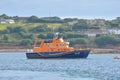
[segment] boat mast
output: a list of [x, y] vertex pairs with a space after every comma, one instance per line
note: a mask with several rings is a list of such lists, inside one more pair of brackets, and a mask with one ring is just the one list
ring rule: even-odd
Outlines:
[[59, 32], [55, 32], [57, 33], [54, 33], [53, 39], [58, 39], [59, 35]]

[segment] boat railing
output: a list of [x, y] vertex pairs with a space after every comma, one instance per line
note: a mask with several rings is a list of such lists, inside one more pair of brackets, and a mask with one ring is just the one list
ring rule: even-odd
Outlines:
[[27, 52], [33, 52], [33, 49], [27, 49]]

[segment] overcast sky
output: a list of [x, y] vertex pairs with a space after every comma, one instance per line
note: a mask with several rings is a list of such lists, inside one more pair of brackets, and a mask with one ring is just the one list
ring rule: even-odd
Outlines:
[[4, 13], [10, 16], [28, 16], [35, 15], [39, 17], [58, 16], [59, 17], [69, 17], [86, 18], [98, 18], [113, 19], [117, 17], [120, 17], [120, 0], [1, 0], [0, 3], [0, 14], [2, 14]]

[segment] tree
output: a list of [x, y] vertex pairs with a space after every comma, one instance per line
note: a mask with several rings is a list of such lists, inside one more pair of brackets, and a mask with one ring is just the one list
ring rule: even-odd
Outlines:
[[7, 27], [7, 28], [6, 32], [13, 33], [18, 33], [23, 32], [27, 33], [29, 31], [27, 29], [20, 26], [14, 27], [11, 26]]
[[7, 14], [2, 14], [1, 16], [0, 14], [0, 18], [7, 19], [9, 19], [9, 16], [5, 15]]
[[40, 34], [39, 33], [38, 38], [45, 39], [46, 37], [46, 35], [44, 34]]
[[75, 38], [77, 39], [73, 38], [75, 39], [71, 39], [67, 40], [72, 44], [69, 45], [81, 44], [85, 44], [83, 45], [87, 44], [87, 42], [85, 38]]
[[63, 20], [62, 22], [61, 18], [55, 16], [53, 17], [44, 17], [39, 19], [39, 22], [48, 23], [63, 23]]
[[74, 24], [73, 27], [74, 30], [83, 29], [88, 29], [89, 27], [89, 26], [86, 21], [86, 20], [81, 19], [78, 23]]
[[48, 39], [52, 39], [54, 35], [52, 34], [54, 33], [47, 33], [47, 37]]
[[65, 28], [61, 27], [59, 27], [58, 29], [58, 33], [59, 32], [61, 33], [65, 31]]
[[34, 16], [32, 16], [28, 18], [28, 22], [39, 22], [39, 18], [38, 17], [33, 15]]
[[32, 29], [31, 30], [31, 31], [36, 33], [39, 32], [44, 32], [48, 30], [47, 25], [41, 25], [36, 27]]
[[119, 39], [114, 36], [108, 35], [104, 35], [106, 36], [101, 36], [96, 38], [95, 41], [95, 42], [98, 46], [103, 47], [107, 45], [117, 45], [120, 40], [120, 39]]
[[10, 35], [6, 34], [3, 36], [3, 40], [7, 40], [8, 41], [9, 40], [9, 36]]
[[22, 41], [21, 39], [20, 45], [27, 46], [29, 46], [33, 44], [33, 41], [30, 39], [23, 39]]
[[66, 18], [62, 20], [67, 23], [68, 22], [78, 21], [78, 19], [76, 18]]

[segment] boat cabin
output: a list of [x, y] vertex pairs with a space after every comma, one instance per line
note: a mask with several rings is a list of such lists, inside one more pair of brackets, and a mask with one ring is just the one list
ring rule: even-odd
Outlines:
[[61, 37], [59, 38], [55, 38], [52, 40], [36, 40], [34, 44], [34, 47], [33, 52], [58, 52], [71, 51], [75, 49], [73, 47], [69, 47], [69, 42], [64, 42], [63, 38]]

